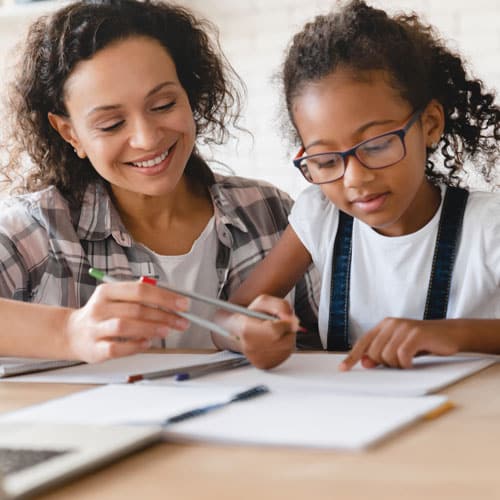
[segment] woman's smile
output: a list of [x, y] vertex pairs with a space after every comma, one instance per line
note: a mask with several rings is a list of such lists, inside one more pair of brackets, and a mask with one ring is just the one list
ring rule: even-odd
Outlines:
[[140, 159], [125, 163], [141, 174], [151, 176], [159, 174], [167, 170], [175, 151], [176, 142], [174, 145], [159, 154], [149, 155]]

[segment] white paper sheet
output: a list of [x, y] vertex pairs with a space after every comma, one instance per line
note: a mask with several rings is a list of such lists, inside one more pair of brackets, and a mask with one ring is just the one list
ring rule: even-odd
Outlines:
[[[427, 356], [416, 358], [412, 369], [394, 369], [383, 367], [372, 369], [365, 369], [359, 366], [348, 372], [339, 372], [337, 368], [346, 355], [323, 353], [298, 353], [292, 355], [286, 362], [274, 369], [266, 371], [250, 367], [245, 367], [225, 372], [214, 373], [191, 381], [179, 382], [186, 385], [216, 385], [221, 386], [235, 385], [242, 386], [265, 384], [274, 392], [307, 391], [315, 391], [341, 394], [378, 395], [406, 397], [419, 396], [433, 393], [455, 382], [473, 374], [495, 363], [497, 359], [489, 357], [485, 358], [461, 355], [447, 357]], [[144, 384], [173, 384], [172, 379], [158, 379]]]
[[[307, 447], [331, 449], [356, 450], [367, 447], [445, 404], [447, 400], [445, 396], [431, 396], [420, 398], [405, 398], [358, 396], [346, 396], [315, 392], [292, 392], [277, 394], [271, 392], [251, 400], [235, 403], [214, 412], [166, 427], [166, 437], [170, 439], [216, 441], [237, 444]], [[148, 424], [159, 423], [165, 418], [190, 409], [228, 399], [235, 393], [248, 387], [233, 387], [148, 386], [135, 385], [110, 385], [78, 393], [1, 416], [0, 422], [11, 421], [20, 422], [25, 421], [94, 424], [123, 424], [137, 422]]]
[[128, 376], [134, 374], [180, 367], [193, 364], [215, 362], [240, 356], [228, 351], [222, 351], [212, 354], [160, 354], [150, 353], [138, 354], [126, 357], [114, 359], [100, 363], [79, 365], [47, 372], [11, 377], [4, 380], [10, 382], [45, 382], [79, 384], [93, 384], [126, 383]]

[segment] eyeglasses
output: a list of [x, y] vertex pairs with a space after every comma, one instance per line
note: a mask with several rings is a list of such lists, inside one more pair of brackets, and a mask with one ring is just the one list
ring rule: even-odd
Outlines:
[[333, 182], [343, 177], [346, 170], [347, 159], [353, 155], [365, 168], [376, 169], [388, 167], [402, 160], [406, 155], [405, 137], [408, 131], [420, 116], [423, 110], [419, 109], [412, 114], [404, 127], [390, 132], [385, 133], [362, 142], [350, 149], [342, 152], [327, 152], [304, 156], [304, 147], [300, 150], [293, 162], [295, 167], [299, 169], [307, 181], [316, 184], [323, 184]]

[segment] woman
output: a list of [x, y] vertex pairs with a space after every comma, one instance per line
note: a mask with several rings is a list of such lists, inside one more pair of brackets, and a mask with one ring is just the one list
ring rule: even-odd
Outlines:
[[[5, 298], [81, 309], [42, 308], [39, 315], [49, 323], [39, 323], [33, 308], [8, 302], [0, 304], [7, 312], [18, 309], [23, 316], [21, 331], [2, 332], [0, 349], [2, 353], [97, 360], [135, 353], [153, 344], [171, 347], [214, 347], [208, 332], [193, 327], [170, 311], [189, 309], [200, 316], [210, 314], [204, 307], [164, 290], [133, 281], [142, 276], [150, 276], [209, 296], [227, 298], [242, 282], [252, 267], [266, 255], [285, 227], [291, 199], [269, 184], [213, 174], [196, 149], [196, 141], [221, 143], [228, 136], [226, 121], [238, 119], [239, 91], [230, 78], [231, 72], [209, 36], [209, 26], [184, 9], [155, 1], [107, 0], [73, 3], [32, 24], [11, 101], [14, 122], [9, 173], [22, 167], [21, 156], [25, 150], [32, 160], [23, 195], [7, 200], [0, 213], [0, 295]], [[289, 332], [298, 325], [290, 306], [265, 307], [282, 320], [271, 322], [255, 321], [239, 348], [252, 357], [252, 348], [266, 349], [266, 343], [289, 342]], [[314, 275], [307, 275], [295, 291], [296, 310], [304, 325], [315, 324]], [[87, 274], [91, 266], [125, 282], [96, 286], [96, 281]], [[279, 355], [269, 358], [267, 367], [281, 361]], [[59, 325], [57, 329], [47, 327], [52, 322]], [[221, 338], [216, 345], [227, 346]]]

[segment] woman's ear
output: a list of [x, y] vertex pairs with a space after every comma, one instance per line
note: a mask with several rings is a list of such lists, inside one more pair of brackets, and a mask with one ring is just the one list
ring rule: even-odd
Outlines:
[[427, 148], [434, 149], [436, 148], [444, 131], [445, 121], [444, 110], [442, 104], [433, 98], [426, 107], [422, 115], [422, 124]]
[[56, 114], [49, 112], [48, 115], [48, 119], [51, 126], [59, 133], [62, 138], [72, 146], [74, 150], [78, 157], [82, 159], [86, 157], [85, 151], [83, 149], [74, 130], [73, 126], [70, 121], [67, 117]]

